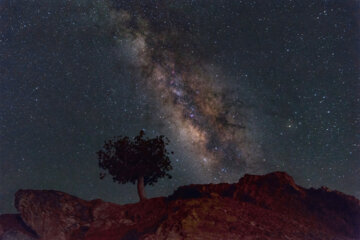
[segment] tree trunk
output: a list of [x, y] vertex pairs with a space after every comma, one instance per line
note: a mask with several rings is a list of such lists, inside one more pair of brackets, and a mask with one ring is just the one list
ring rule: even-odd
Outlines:
[[144, 178], [145, 177], [141, 176], [139, 177], [138, 178], [137, 187], [138, 193], [140, 200], [141, 201], [146, 200], [145, 192], [144, 187]]

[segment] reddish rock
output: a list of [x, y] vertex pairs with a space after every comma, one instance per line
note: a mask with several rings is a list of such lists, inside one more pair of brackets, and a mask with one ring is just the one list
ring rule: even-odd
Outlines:
[[123, 206], [104, 202], [99, 202], [92, 207], [92, 211], [93, 217], [92, 222], [88, 231], [86, 234], [84, 239], [89, 240], [108, 240], [131, 239], [136, 239], [145, 234], [154, 232], [156, 228], [165, 217], [167, 213], [167, 202], [166, 198], [152, 198], [154, 199], [149, 199], [136, 204], [121, 205]]
[[19, 211], [24, 222], [34, 230], [42, 239], [51, 240], [83, 239], [92, 240], [118, 240], [124, 237], [137, 237], [148, 232], [153, 230], [154, 227], [166, 213], [166, 202], [165, 198], [156, 198], [147, 200], [137, 204], [121, 205], [105, 202], [101, 200], [86, 201], [62, 192], [55, 191], [39, 190], [19, 190], [16, 194], [16, 207]]
[[38, 238], [37, 234], [24, 223], [21, 218], [19, 214], [3, 214], [5, 215], [0, 215], [0, 239], [3, 240], [17, 239], [26, 240], [33, 240]]
[[43, 239], [57, 239], [61, 240], [70, 239], [80, 239], [83, 237], [85, 229], [89, 227], [92, 217], [90, 209], [91, 203], [70, 195], [61, 192], [50, 190], [19, 190], [15, 196], [15, 205], [21, 215], [21, 217], [26, 224], [30, 227]]
[[[98, 200], [86, 201], [61, 192], [53, 191], [19, 190], [16, 195], [16, 206], [21, 216], [20, 220], [36, 232], [40, 239], [51, 240], [119, 240], [140, 239], [144, 240], [179, 239], [232, 239], [323, 240], [353, 240], [360, 239], [360, 203], [356, 198], [326, 188], [314, 189], [306, 189], [298, 186], [290, 176], [282, 172], [275, 172], [264, 176], [246, 175], [234, 184], [224, 184], [192, 185], [180, 187], [169, 198], [154, 198], [135, 204], [119, 205]], [[0, 221], [0, 230], [9, 227]], [[25, 233], [30, 232], [29, 228], [25, 228]], [[16, 225], [15, 221], [9, 225]]]
[[[255, 236], [261, 236], [263, 239], [286, 239], [291, 236], [291, 239], [360, 239], [360, 204], [359, 200], [351, 196], [349, 196], [337, 191], [332, 191], [323, 187], [319, 189], [306, 189], [296, 185], [292, 177], [284, 172], [275, 172], [263, 176], [246, 174], [237, 184], [218, 184], [196, 185], [185, 186], [178, 188], [170, 198], [171, 200], [182, 199], [199, 199], [200, 202], [208, 198], [221, 196], [222, 202], [228, 198], [234, 199], [238, 206], [246, 212], [251, 209], [248, 214], [240, 213], [241, 217], [251, 216], [249, 222], [256, 222], [259, 228], [265, 231], [257, 229]], [[236, 232], [244, 232], [248, 227], [253, 228], [243, 222], [237, 222], [237, 229], [243, 229]], [[288, 237], [273, 236], [280, 233]], [[234, 208], [231, 213], [235, 212], [238, 210], [233, 204]], [[262, 213], [259, 215], [254, 213]]]

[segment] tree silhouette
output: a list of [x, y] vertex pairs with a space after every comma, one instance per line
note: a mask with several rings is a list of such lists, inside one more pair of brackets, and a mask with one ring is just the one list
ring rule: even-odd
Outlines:
[[[99, 163], [99, 167], [108, 172], [112, 177], [113, 181], [123, 184], [130, 182], [134, 184], [137, 182], [137, 188], [139, 197], [141, 201], [146, 199], [144, 188], [147, 185], [152, 185], [157, 182], [159, 178], [167, 177], [170, 179], [171, 175], [166, 173], [172, 169], [169, 154], [166, 148], [170, 141], [162, 135], [156, 137], [151, 139], [144, 137], [145, 133], [142, 129], [138, 135], [132, 139], [128, 137], [118, 136], [106, 141], [102, 149], [97, 152]], [[100, 173], [100, 180], [105, 177], [106, 173]]]

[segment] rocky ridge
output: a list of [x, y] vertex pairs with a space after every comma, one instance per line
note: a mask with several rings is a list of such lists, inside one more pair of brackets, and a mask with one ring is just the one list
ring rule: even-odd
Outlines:
[[67, 240], [122, 240], [139, 239], [143, 240], [182, 239], [206, 239], [213, 240], [244, 239], [313, 240], [331, 239], [346, 240], [360, 240], [360, 203], [358, 199], [323, 187], [319, 189], [306, 189], [298, 186], [290, 176], [283, 172], [275, 172], [263, 176], [253, 175], [245, 175], [238, 183], [230, 184], [224, 183], [216, 184], [181, 186], [171, 196], [150, 199], [134, 204], [120, 205], [99, 200], [86, 201], [59, 191], [47, 190], [19, 190], [15, 197], [15, 204], [19, 214], [0, 216], [0, 240], [20, 239]]

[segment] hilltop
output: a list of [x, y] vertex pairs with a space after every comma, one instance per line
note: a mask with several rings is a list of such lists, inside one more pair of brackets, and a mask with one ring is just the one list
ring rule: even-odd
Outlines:
[[179, 188], [170, 196], [149, 199], [135, 204], [120, 205], [100, 200], [86, 201], [62, 192], [51, 190], [19, 190], [15, 197], [15, 204], [19, 214], [0, 215], [0, 240], [16, 239], [29, 240], [37, 239], [52, 240], [122, 240], [139, 239], [143, 240], [182, 239], [196, 239], [221, 240], [237, 239], [316, 240], [328, 239], [347, 240], [353, 240], [360, 239], [360, 201], [354, 197], [323, 187], [319, 189], [306, 189], [296, 184], [291, 176], [283, 172], [276, 172], [265, 175], [245, 175], [236, 183], [231, 184], [227, 183], [183, 186]]

